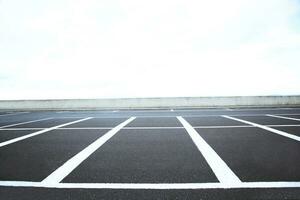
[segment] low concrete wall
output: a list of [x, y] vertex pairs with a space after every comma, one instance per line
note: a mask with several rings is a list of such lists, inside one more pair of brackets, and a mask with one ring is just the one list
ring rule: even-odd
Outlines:
[[112, 99], [76, 99], [54, 100], [10, 100], [0, 101], [0, 110], [92, 110], [96, 109], [100, 110], [105, 109], [140, 109], [144, 108], [148, 109], [157, 108], [205, 108], [228, 107], [268, 107], [291, 106], [300, 106], [300, 96], [237, 96], [233, 97], [181, 97], [159, 98], [134, 98]]

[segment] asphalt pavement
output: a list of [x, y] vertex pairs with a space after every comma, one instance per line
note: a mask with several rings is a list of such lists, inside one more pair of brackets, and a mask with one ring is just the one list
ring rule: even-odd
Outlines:
[[114, 110], [78, 111], [0, 112], [0, 199], [10, 200], [21, 199], [113, 199], [206, 199], [210, 200], [255, 199], [300, 199], [300, 108], [282, 108], [175, 109], [153, 110]]

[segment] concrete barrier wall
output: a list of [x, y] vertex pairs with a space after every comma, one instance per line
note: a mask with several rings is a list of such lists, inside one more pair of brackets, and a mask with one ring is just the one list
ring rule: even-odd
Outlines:
[[84, 99], [38, 100], [4, 100], [0, 101], [0, 110], [88, 110], [99, 109], [97, 110], [106, 109], [121, 109], [162, 108], [192, 108], [196, 107], [203, 108], [228, 107], [267, 107], [290, 106], [300, 106], [300, 95], [296, 96], [247, 96], [225, 97], [181, 97], [159, 98], [131, 98], [109, 99]]

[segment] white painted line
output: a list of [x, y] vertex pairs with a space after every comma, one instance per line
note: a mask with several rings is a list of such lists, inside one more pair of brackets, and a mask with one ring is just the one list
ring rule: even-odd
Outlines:
[[[62, 127], [64, 128], [57, 128], [57, 130], [109, 130], [113, 128], [114, 127], [87, 127], [89, 128], [79, 127], [66, 128]], [[42, 130], [46, 128], [2, 128], [4, 129], [0, 129], [0, 133], [5, 130], [6, 131], [16, 131], [21, 130], [19, 131], [24, 130]]]
[[[195, 126], [192, 128], [198, 129], [196, 128], [203, 129], [215, 129], [234, 128], [254, 128], [254, 126], [250, 125], [238, 125], [236, 126]], [[69, 128], [65, 127], [61, 127], [63, 128], [58, 128], [58, 130], [108, 130], [113, 128], [115, 127], [71, 127]], [[121, 129], [137, 130], [142, 129], [148, 130], [147, 129], [151, 130], [154, 129], [184, 129], [184, 127], [125, 127]], [[16, 130], [14, 131], [23, 130], [42, 130], [45, 128], [2, 128], [4, 129], [0, 129], [0, 131], [3, 130], [9, 130], [11, 131]], [[300, 124], [290, 124], [288, 125], [266, 125], [264, 126], [273, 127], [299, 127], [300, 125]]]
[[55, 113], [70, 113], [72, 111], [58, 111]]
[[104, 135], [99, 138], [80, 152], [74, 156], [53, 172], [47, 177], [42, 181], [42, 183], [51, 184], [59, 183], [61, 181], [69, 174], [86, 159], [94, 152], [99, 148], [112, 137], [120, 130], [125, 126], [135, 119], [135, 117], [131, 117], [125, 121], [109, 131]]
[[107, 130], [115, 128], [113, 127], [74, 127], [66, 128], [62, 127], [64, 128], [58, 128], [61, 130]]
[[210, 129], [214, 129], [217, 128], [215, 129], [220, 128], [220, 129], [227, 128], [245, 128], [254, 127], [249, 125], [243, 125], [245, 126], [241, 125], [236, 125], [238, 126], [194, 126], [194, 128], [199, 128], [208, 129], [212, 128]]
[[90, 119], [91, 119], [91, 117], [87, 117], [89, 118], [86, 118], [70, 122], [56, 126], [44, 129], [36, 132], [19, 137], [3, 142], [0, 143], [0, 147], [1, 147], [17, 142], [34, 136], [39, 135], [43, 133], [48, 132], [55, 129], [65, 126], [80, 122]]
[[[140, 115], [137, 117], [142, 118], [172, 118], [175, 116], [173, 115]], [[209, 115], [200, 115], [196, 114], [188, 115], [185, 114], [181, 116], [184, 117], [198, 117], [196, 118], [203, 117], [219, 117], [220, 115], [221, 114]], [[230, 116], [264, 116], [267, 114], [265, 113], [263, 114], [230, 114]], [[104, 115], [102, 116], [98, 116], [100, 115], [93, 117], [96, 119], [101, 119], [106, 118], [108, 117]], [[73, 117], [69, 116], [70, 117], [54, 117], [58, 119], [61, 118], [75, 118], [77, 117]], [[294, 114], [288, 113], [290, 114], [278, 114], [281, 115], [300, 115], [300, 114]], [[124, 118], [124, 116], [114, 116], [113, 118]], [[113, 117], [109, 117], [111, 118]]]
[[263, 125], [251, 122], [244, 120], [229, 116], [223, 115], [223, 117], [237, 121], [244, 123], [249, 124], [256, 127], [266, 130], [270, 132], [275, 133], [282, 136], [292, 139], [299, 141], [300, 141], [300, 137], [295, 135], [290, 134], [276, 129]]
[[202, 154], [213, 171], [220, 182], [224, 184], [237, 184], [241, 183], [241, 181], [227, 165], [218, 155], [209, 145], [196, 131], [185, 119], [178, 115], [177, 119], [181, 122], [197, 147], [198, 149]]
[[144, 129], [148, 130], [157, 129], [184, 129], [184, 127], [124, 127], [124, 129], [134, 130], [137, 129]]
[[111, 111], [114, 112], [119, 112], [117, 110], [113, 110], [115, 111]]
[[[236, 117], [241, 116], [266, 116], [267, 113], [257, 114], [252, 114], [248, 113], [250, 114], [230, 114], [230, 116], [238, 116]], [[278, 114], [273, 114], [276, 115], [300, 115], [299, 113], [280, 113]], [[221, 116], [219, 115], [214, 115], [215, 116]], [[209, 115], [209, 116], [213, 116], [213, 115]]]
[[[121, 129], [127, 129], [131, 130], [138, 129], [182, 129], [185, 127], [125, 127]], [[99, 129], [97, 130], [104, 129], [111, 129], [115, 127], [75, 127], [73, 128], [60, 128], [58, 129], [71, 130], [77, 130], [75, 129], [83, 130], [87, 130], [92, 129], [96, 130]]]
[[27, 130], [42, 130], [46, 128], [3, 128], [1, 129], [0, 130], [0, 131], [7, 130], [12, 131]]
[[170, 109], [171, 112], [174, 112], [174, 109]]
[[[148, 130], [157, 129], [183, 129], [185, 128], [180, 126], [178, 127], [124, 127], [123, 129], [135, 130], [136, 129], [150, 129]], [[250, 125], [240, 125], [238, 126], [194, 126], [194, 128], [239, 128], [250, 127], [254, 127]], [[87, 129], [96, 129], [94, 130], [101, 129], [111, 129], [114, 127], [76, 127], [72, 128], [60, 128], [58, 129], [73, 130], [73, 129], [75, 130], [77, 129], [82, 130]], [[300, 126], [300, 124], [298, 125], [294, 125], [296, 126]]]
[[[169, 129], [184, 129], [184, 127], [124, 127], [123, 129], [135, 130], [136, 129]], [[194, 126], [194, 128], [237, 128], [252, 127], [254, 126], [248, 125], [240, 125], [238, 126]], [[91, 129], [111, 129], [114, 127], [73, 127], [75, 128], [71, 127], [73, 128], [60, 128], [58, 129], [71, 130], [75, 129], [73, 130], [80, 129], [78, 130]], [[300, 126], [300, 124], [298, 125], [293, 125], [296, 126]], [[286, 125], [281, 125], [284, 126]]]
[[19, 112], [17, 113], [12, 113], [4, 114], [0, 115], [0, 118], [2, 116], [6, 116], [15, 115], [28, 113], [30, 112]]
[[[73, 116], [69, 116], [65, 117], [59, 116], [61, 117], [55, 117], [55, 119], [70, 119], [70, 118], [74, 119], [78, 118], [82, 118], [83, 117]], [[95, 118], [94, 116], [93, 118]]]
[[266, 116], [277, 118], [290, 120], [299, 121], [300, 121], [300, 119], [296, 118], [286, 117], [275, 115], [267, 114]]
[[300, 115], [300, 113], [289, 113], [287, 114], [274, 114], [277, 115]]
[[14, 126], [26, 124], [35, 122], [47, 120], [48, 120], [53, 118], [43, 118], [45, 119], [41, 119], [29, 121], [18, 123], [8, 125], [2, 126], [0, 128], [1, 129]]
[[136, 113], [141, 113], [145, 112], [149, 113], [147, 112], [151, 113], [150, 112], [152, 113], [155, 112], [153, 113], [158, 112], [168, 112], [169, 110], [170, 109], [157, 110], [153, 109], [155, 110], [151, 109], [147, 109], [145, 110], [120, 110], [120, 112], [127, 113], [125, 112]]
[[280, 110], [278, 111], [285, 110], [299, 110], [299, 108], [224, 108], [216, 109], [212, 108], [208, 109], [199, 108], [191, 109], [178, 109], [174, 108], [179, 112], [198, 112], [205, 111], [205, 112], [209, 111], [213, 112], [218, 111], [223, 111], [227, 109], [232, 109], [230, 110], [240, 112], [249, 111], [275, 111]]
[[300, 188], [300, 182], [288, 182], [290, 181], [282, 182], [244, 182], [236, 184], [212, 183], [57, 183], [51, 184], [40, 182], [15, 181], [14, 181], [0, 181], [0, 187], [34, 187], [49, 188], [72, 189], [127, 189], [136, 190], [140, 189], [149, 190], [170, 190], [170, 189], [174, 190], [207, 189], [232, 189], [243, 188], [247, 189], [247, 188], [251, 189], [256, 188]]
[[300, 126], [300, 124], [290, 124], [288, 125], [267, 125], [265, 126], [272, 127], [296, 127]]
[[279, 181], [277, 182], [243, 182], [242, 187], [243, 188], [300, 188], [300, 182], [286, 181]]

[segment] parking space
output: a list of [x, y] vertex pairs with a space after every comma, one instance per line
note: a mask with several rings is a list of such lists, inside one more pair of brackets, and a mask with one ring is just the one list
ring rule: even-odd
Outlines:
[[17, 128], [47, 128], [55, 126], [66, 123], [79, 119], [77, 118], [67, 118], [55, 119], [50, 118], [52, 119], [48, 119], [40, 121], [33, 122], [19, 125], [13, 126], [10, 127]]
[[[264, 197], [275, 197], [290, 188], [295, 188], [289, 191], [289, 196], [296, 196], [300, 189], [300, 161], [300, 123], [298, 110], [288, 109], [274, 110], [270, 109], [262, 110], [195, 110], [169, 110], [151, 111], [147, 116], [147, 110], [140, 111], [66, 112], [29, 113], [6, 117], [0, 115], [0, 198], [9, 199], [18, 199], [18, 193], [26, 188], [36, 192], [40, 192], [45, 189], [57, 188], [58, 193], [67, 189], [71, 191], [70, 196], [75, 193], [82, 194], [83, 191], [90, 191], [93, 199], [97, 199], [100, 193], [111, 194], [105, 197], [112, 197], [111, 190], [116, 192], [134, 190], [141, 195], [118, 196], [119, 200], [128, 198], [147, 199], [146, 195], [150, 190], [152, 197], [161, 199], [180, 198], [184, 196], [188, 199], [235, 199], [239, 197]], [[2, 195], [1, 191], [12, 191], [11, 187], [16, 189], [14, 193], [5, 192], [8, 196]], [[234, 195], [235, 190], [244, 190], [243, 195]], [[158, 191], [166, 191], [167, 196], [158, 195]], [[53, 199], [49, 193], [45, 192], [45, 199]], [[227, 197], [218, 196], [223, 193], [225, 187]], [[271, 191], [269, 195], [265, 195], [264, 191]], [[263, 192], [255, 193], [258, 189]]]
[[299, 160], [300, 154], [300, 142], [257, 128], [229, 128], [227, 129], [196, 129], [199, 134], [212, 146], [218, 154], [237, 175], [243, 182], [256, 181], [300, 181], [300, 170], [299, 172], [300, 164]]
[[0, 180], [34, 181], [42, 181], [48, 175], [67, 160], [73, 156], [83, 148], [104, 134], [106, 130], [91, 131], [89, 130], [82, 131], [74, 130], [70, 131], [62, 130], [55, 130], [9, 145], [1, 148], [0, 153], [1, 160], [0, 165]]
[[114, 127], [116, 126], [125, 120], [127, 119], [125, 118], [92, 118], [92, 119], [82, 122], [73, 124], [65, 127], [66, 128], [81, 128], [98, 127], [106, 127], [104, 128], [110, 127]]
[[30, 130], [0, 130], [0, 143], [3, 142], [4, 142], [8, 140], [26, 135], [30, 133], [32, 133], [32, 131]]
[[175, 117], [139, 117], [131, 123], [126, 126], [128, 127], [182, 127], [182, 126]]
[[92, 155], [62, 182], [99, 183], [165, 183], [210, 182], [218, 182], [215, 176], [203, 157], [194, 145], [189, 137], [184, 130], [164, 129], [159, 130], [122, 130]]

